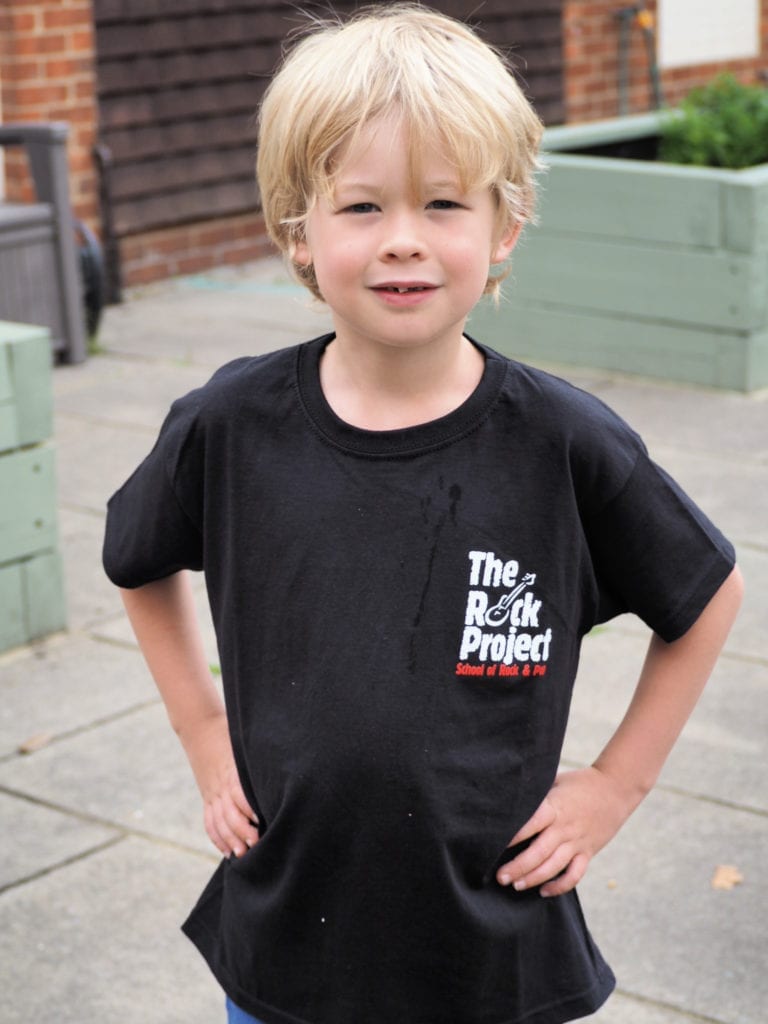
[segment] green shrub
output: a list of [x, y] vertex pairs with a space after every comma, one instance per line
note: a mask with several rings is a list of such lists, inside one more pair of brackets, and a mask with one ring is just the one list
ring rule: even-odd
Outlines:
[[723, 74], [708, 85], [694, 90], [682, 102], [678, 111], [665, 118], [659, 150], [659, 159], [667, 162], [739, 169], [768, 161], [768, 90], [760, 86], [740, 84], [732, 75]]

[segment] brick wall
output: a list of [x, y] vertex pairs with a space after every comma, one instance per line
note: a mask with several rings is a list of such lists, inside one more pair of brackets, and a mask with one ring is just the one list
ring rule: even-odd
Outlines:
[[[76, 215], [97, 230], [99, 222], [97, 177], [92, 155], [97, 123], [90, 0], [4, 0], [0, 13], [0, 82], [3, 122], [36, 121], [66, 121], [71, 126], [68, 147], [71, 198]], [[33, 195], [23, 152], [12, 150], [5, 154], [5, 193], [8, 200], [27, 201]]]
[[120, 245], [123, 281], [128, 285], [140, 285], [178, 275], [200, 273], [213, 267], [241, 263], [275, 253], [260, 215], [244, 214], [150, 231], [122, 239]]
[[[631, 5], [611, 0], [564, 0], [563, 10], [564, 82], [566, 121], [580, 122], [615, 116], [619, 113], [619, 22], [615, 14], [619, 8]], [[721, 71], [730, 70], [745, 82], [759, 81], [768, 67], [768, 0], [762, 0], [762, 54], [755, 59], [721, 63], [714, 63], [661, 70], [661, 84], [666, 102], [672, 106], [693, 88], [705, 84]], [[653, 95], [649, 73], [649, 63], [642, 31], [634, 24], [630, 36], [628, 89], [629, 113], [641, 112], [653, 108]], [[655, 20], [657, 0], [647, 0], [644, 6]]]

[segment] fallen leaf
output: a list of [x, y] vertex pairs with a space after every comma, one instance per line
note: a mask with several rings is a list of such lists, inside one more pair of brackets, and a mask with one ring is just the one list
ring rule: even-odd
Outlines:
[[715, 870], [711, 883], [711, 887], [716, 890], [731, 890], [736, 886], [743, 883], [744, 877], [737, 867], [730, 865], [718, 865]]
[[32, 736], [19, 745], [17, 749], [18, 753], [26, 755], [36, 752], [49, 744], [53, 738], [53, 734], [49, 733], [40, 733]]

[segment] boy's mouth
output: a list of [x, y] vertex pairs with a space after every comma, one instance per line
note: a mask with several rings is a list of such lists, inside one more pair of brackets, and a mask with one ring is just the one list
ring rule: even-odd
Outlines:
[[380, 286], [375, 286], [374, 290], [387, 292], [397, 294], [404, 294], [412, 292], [418, 292], [430, 290], [435, 286], [429, 285], [382, 285]]

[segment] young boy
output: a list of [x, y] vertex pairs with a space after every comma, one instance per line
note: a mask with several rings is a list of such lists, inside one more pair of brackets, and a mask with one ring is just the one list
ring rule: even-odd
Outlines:
[[[263, 102], [258, 167], [266, 224], [304, 283], [331, 308], [335, 332], [292, 349], [228, 364], [204, 387], [175, 403], [153, 451], [110, 503], [104, 555], [201, 789], [208, 834], [225, 857], [185, 926], [228, 995], [230, 1020], [290, 1024], [558, 1024], [595, 1012], [613, 988], [613, 978], [585, 928], [574, 889], [592, 857], [610, 840], [652, 786], [713, 666], [741, 599], [732, 546], [647, 455], [640, 439], [599, 401], [557, 379], [504, 358], [464, 335], [466, 317], [482, 294], [499, 286], [488, 267], [504, 263], [531, 211], [540, 125], [501, 59], [464, 26], [425, 9], [382, 4], [343, 25], [322, 26], [292, 50]], [[581, 638], [596, 624], [626, 610], [642, 616], [654, 633], [629, 712], [591, 768], [557, 774]], [[184, 569], [204, 569], [221, 658], [226, 714], [207, 670]]]

